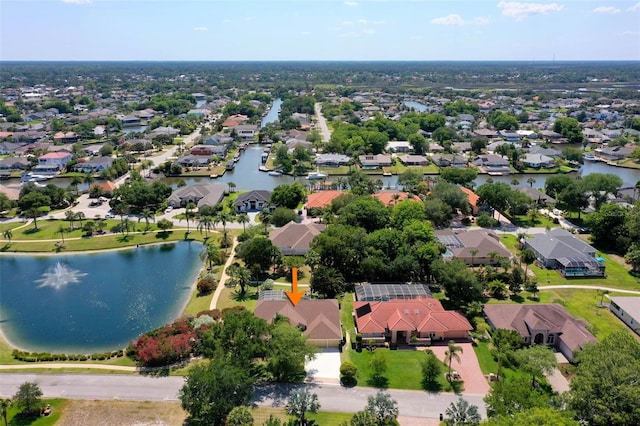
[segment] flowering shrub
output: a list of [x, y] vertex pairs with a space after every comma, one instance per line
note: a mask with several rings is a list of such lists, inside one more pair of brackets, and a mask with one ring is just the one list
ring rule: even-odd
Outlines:
[[129, 352], [132, 358], [147, 366], [166, 366], [187, 359], [192, 352], [196, 340], [196, 336], [188, 318], [181, 318], [173, 323], [169, 324], [140, 336], [135, 343], [131, 344]]

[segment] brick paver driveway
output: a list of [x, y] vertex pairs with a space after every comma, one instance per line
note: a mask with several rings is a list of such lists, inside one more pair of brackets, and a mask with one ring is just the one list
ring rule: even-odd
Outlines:
[[[459, 354], [461, 362], [459, 363], [454, 359], [452, 363], [452, 370], [456, 370], [460, 374], [464, 384], [464, 393], [477, 394], [487, 394], [490, 389], [488, 383], [481, 370], [476, 356], [471, 343], [456, 343], [456, 345], [463, 348], [463, 352]], [[440, 360], [444, 361], [448, 345], [436, 345], [429, 347]]]

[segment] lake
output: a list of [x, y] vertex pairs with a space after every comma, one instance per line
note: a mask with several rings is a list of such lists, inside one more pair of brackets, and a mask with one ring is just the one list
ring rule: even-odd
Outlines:
[[0, 255], [0, 328], [8, 341], [15, 346], [31, 351], [67, 353], [90, 353], [123, 348], [140, 334], [170, 322], [179, 316], [188, 300], [202, 263], [199, 257], [202, 244], [190, 242], [175, 243], [90, 254], [72, 254], [45, 256]]
[[264, 127], [269, 123], [279, 120], [279, 116], [280, 108], [283, 102], [279, 97], [274, 102], [266, 115], [262, 119], [260, 127]]

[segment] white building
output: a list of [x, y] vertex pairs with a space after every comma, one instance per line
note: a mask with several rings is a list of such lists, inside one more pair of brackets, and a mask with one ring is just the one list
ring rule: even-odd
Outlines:
[[640, 335], [640, 297], [610, 297], [610, 310], [615, 315], [634, 331], [636, 334]]

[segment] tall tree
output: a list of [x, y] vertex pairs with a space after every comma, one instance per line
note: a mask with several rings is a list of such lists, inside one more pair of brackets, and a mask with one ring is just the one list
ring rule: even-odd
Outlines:
[[578, 355], [578, 364], [575, 377], [571, 380], [570, 400], [569, 407], [575, 411], [578, 419], [585, 424], [597, 426], [612, 425], [633, 425], [640, 424], [640, 359], [640, 343], [626, 329], [611, 334], [598, 343], [584, 348]]
[[450, 380], [451, 370], [452, 361], [455, 360], [460, 363], [460, 357], [459, 353], [463, 353], [463, 347], [455, 345], [455, 341], [451, 340], [448, 343], [448, 348], [445, 353], [445, 361], [448, 363], [449, 377]]
[[391, 398], [391, 395], [380, 390], [374, 396], [369, 396], [365, 410], [367, 412], [375, 417], [378, 426], [383, 426], [395, 420], [399, 414], [397, 402]]
[[179, 395], [182, 407], [189, 415], [189, 423], [195, 425], [206, 425], [223, 426], [227, 416], [234, 407], [250, 404], [253, 393], [254, 379], [250, 378], [247, 371], [231, 362], [228, 357], [219, 352], [214, 358], [204, 363], [193, 366], [189, 371]]
[[445, 412], [446, 416], [446, 420], [445, 422], [447, 426], [468, 426], [481, 424], [480, 423], [482, 419], [478, 411], [478, 407], [471, 404], [461, 396], [457, 401], [451, 403], [447, 408]]
[[320, 405], [317, 394], [311, 393], [306, 389], [298, 389], [292, 391], [286, 404], [285, 409], [287, 413], [294, 416], [299, 426], [304, 426], [306, 423], [306, 413], [317, 413], [320, 408]]
[[535, 345], [515, 351], [515, 358], [519, 365], [520, 369], [528, 373], [532, 376], [532, 386], [536, 387], [536, 379], [552, 373], [557, 366], [557, 360], [554, 353], [545, 345]]
[[8, 426], [8, 412], [11, 407], [12, 407], [13, 403], [13, 401], [9, 398], [0, 398], [0, 414], [4, 420], [5, 426]]
[[16, 393], [12, 398], [14, 403], [21, 411], [29, 416], [40, 414], [41, 399], [43, 394], [37, 383], [33, 382], [26, 382], [20, 385]]

